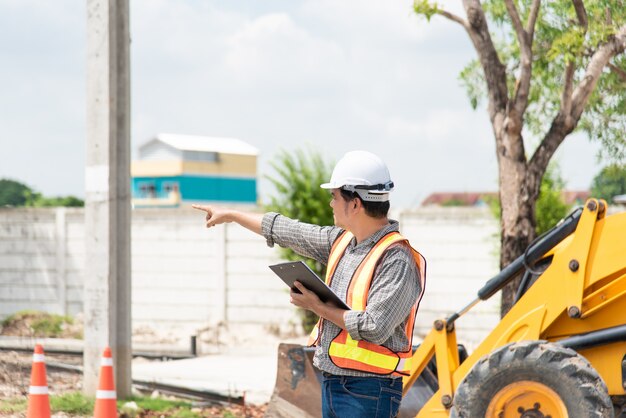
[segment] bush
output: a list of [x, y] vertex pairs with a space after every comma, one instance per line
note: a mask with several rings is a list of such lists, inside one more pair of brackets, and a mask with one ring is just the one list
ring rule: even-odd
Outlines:
[[[277, 189], [277, 195], [272, 197], [270, 204], [265, 207], [266, 210], [278, 212], [288, 217], [309, 223], [320, 225], [334, 225], [332, 210], [329, 204], [330, 196], [327, 190], [320, 188], [320, 184], [327, 182], [332, 172], [332, 162], [328, 162], [318, 153], [314, 151], [297, 150], [293, 155], [282, 150], [271, 164], [278, 174], [278, 177], [267, 177]], [[320, 277], [325, 278], [325, 265], [311, 259], [299, 255], [290, 249], [280, 248], [281, 253], [284, 258], [291, 261], [303, 261]], [[302, 325], [305, 331], [309, 333], [319, 319], [315, 314], [307, 310], [299, 310], [302, 320]]]

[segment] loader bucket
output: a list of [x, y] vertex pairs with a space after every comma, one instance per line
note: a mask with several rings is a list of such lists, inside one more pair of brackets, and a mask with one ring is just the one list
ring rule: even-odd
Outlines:
[[298, 417], [307, 418], [321, 417], [321, 373], [313, 367], [313, 356], [315, 349], [295, 344], [288, 344], [280, 343], [278, 350], [277, 373], [275, 387], [266, 412], [265, 417], [288, 418], [294, 418]]
[[[321, 418], [321, 373], [313, 365], [313, 356], [315, 349], [295, 344], [288, 344], [280, 343], [278, 351], [277, 374], [275, 388], [264, 416], [275, 418]], [[402, 400], [399, 418], [415, 417], [419, 411], [437, 390], [437, 380], [433, 362], [422, 373]]]

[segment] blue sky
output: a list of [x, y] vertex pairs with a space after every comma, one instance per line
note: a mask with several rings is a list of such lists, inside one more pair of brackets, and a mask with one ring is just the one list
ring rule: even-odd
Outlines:
[[[473, 112], [458, 79], [458, 73], [475, 54], [462, 28], [440, 18], [428, 23], [412, 14], [411, 1], [382, 2], [375, 0], [275, 0], [251, 1], [131, 0], [132, 150], [160, 132], [241, 138], [260, 149], [259, 192], [264, 201], [272, 191], [264, 176], [273, 174], [269, 163], [280, 149], [291, 150], [309, 145], [335, 161], [351, 149], [365, 149], [379, 154], [388, 164], [397, 188], [391, 202], [398, 206], [416, 205], [433, 191], [484, 191], [497, 189], [497, 171], [492, 131], [484, 108]], [[14, 178], [48, 195], [84, 195], [86, 6], [84, 0], [0, 0], [0, 177]], [[600, 168], [595, 156], [599, 146], [580, 135], [567, 139], [556, 156], [569, 189], [587, 189]]]

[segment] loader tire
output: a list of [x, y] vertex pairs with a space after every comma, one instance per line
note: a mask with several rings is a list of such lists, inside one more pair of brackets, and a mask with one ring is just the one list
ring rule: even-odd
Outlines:
[[613, 408], [605, 383], [588, 361], [574, 351], [546, 341], [525, 341], [506, 345], [479, 360], [459, 385], [454, 397], [454, 404], [451, 416], [462, 418], [492, 418], [513, 416], [523, 418], [613, 418]]

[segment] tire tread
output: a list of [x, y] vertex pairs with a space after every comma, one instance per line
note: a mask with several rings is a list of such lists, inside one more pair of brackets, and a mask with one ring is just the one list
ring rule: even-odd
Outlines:
[[[521, 379], [537, 380], [549, 386], [550, 374], [558, 374], [564, 381], [563, 385], [578, 391], [577, 396], [568, 393], [560, 394], [563, 398], [570, 396], [580, 408], [588, 417], [609, 418], [613, 416], [613, 409], [605, 383], [589, 362], [573, 350], [541, 340], [513, 343], [499, 348], [478, 361], [459, 385], [454, 397], [453, 416], [460, 418], [484, 418], [484, 412], [490, 400], [489, 390], [497, 390], [485, 387], [492, 381], [500, 382], [492, 385], [502, 384], [503, 387], [515, 380], [515, 375], [525, 376]], [[541, 375], [546, 374], [547, 378]], [[558, 382], [554, 385], [562, 384]]]

